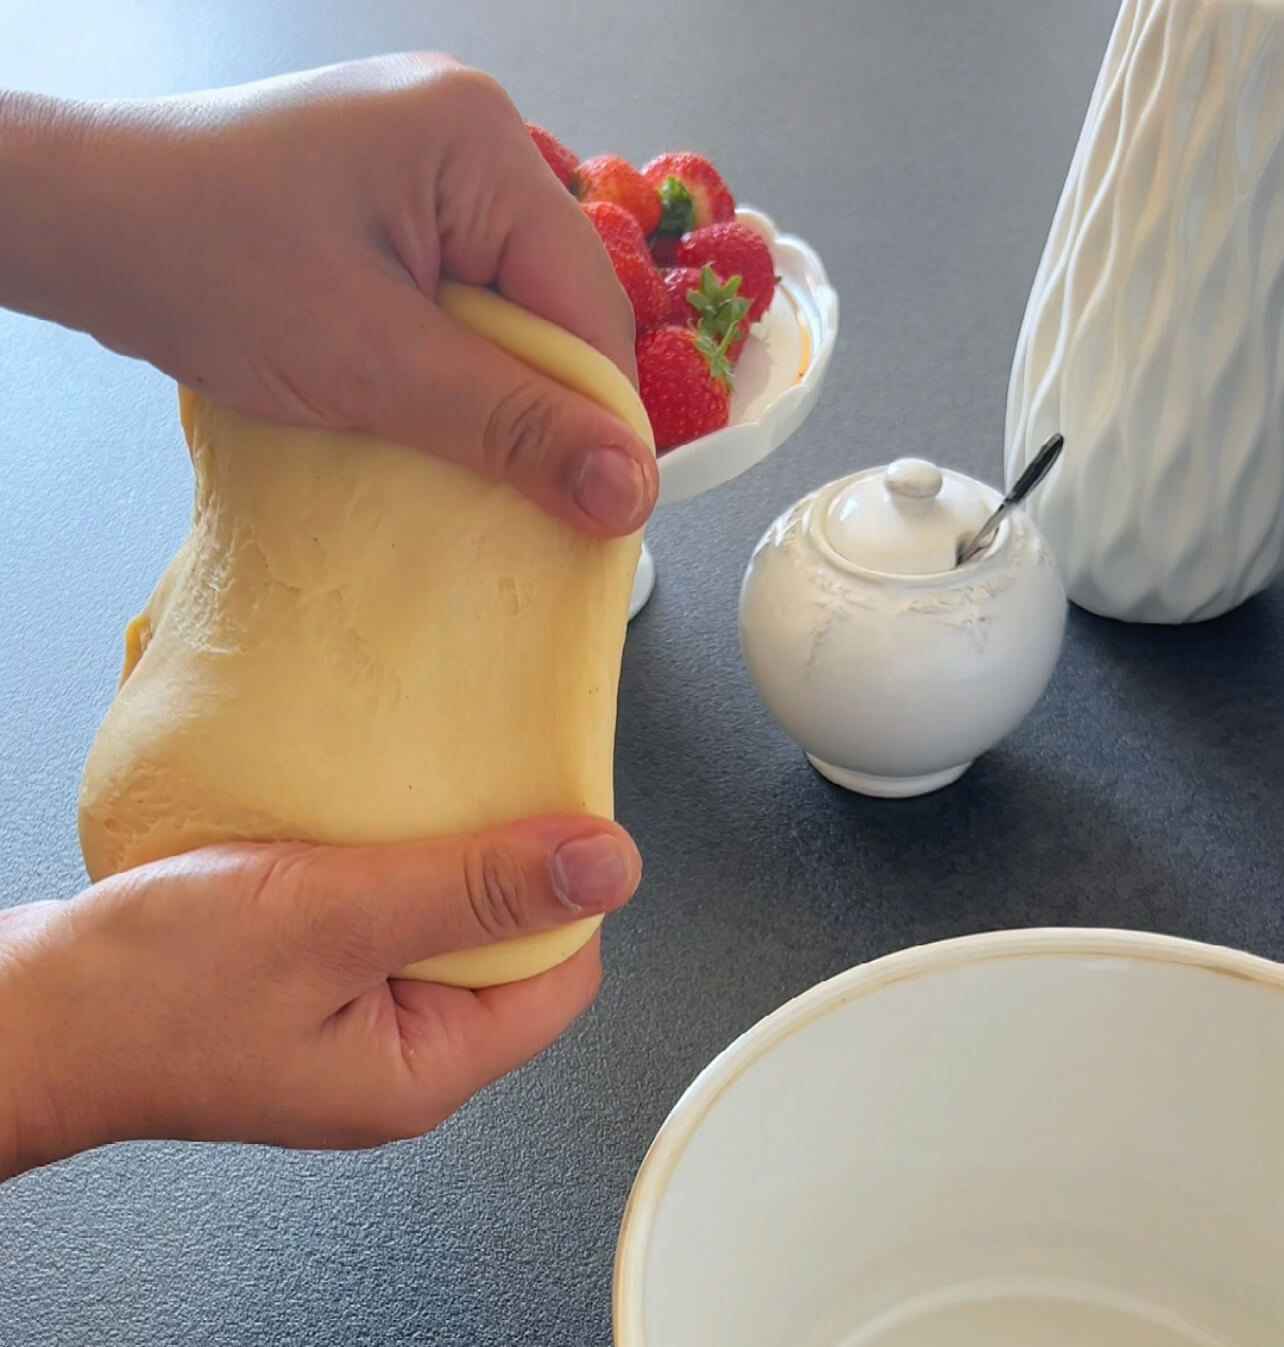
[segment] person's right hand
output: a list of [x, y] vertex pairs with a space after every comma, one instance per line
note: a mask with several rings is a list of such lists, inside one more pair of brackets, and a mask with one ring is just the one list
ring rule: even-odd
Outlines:
[[65, 902], [43, 902], [0, 911], [0, 1178], [108, 1142], [148, 1138], [233, 1141], [320, 1148], [366, 1147], [427, 1132], [484, 1086], [542, 1052], [595, 999], [601, 975], [598, 937], [564, 964], [527, 981], [475, 992], [391, 977], [414, 961], [533, 932], [622, 907], [640, 882], [641, 862], [634, 844], [617, 824], [570, 815], [522, 823], [473, 837], [415, 845], [347, 849], [292, 845], [236, 845], [205, 849], [122, 873]]
[[0, 101], [0, 144], [30, 145], [27, 153], [0, 154], [0, 190], [10, 201], [0, 220], [0, 301], [84, 329], [115, 350], [141, 357], [195, 390], [272, 421], [362, 432], [425, 449], [515, 486], [552, 513], [592, 536], [619, 536], [640, 530], [655, 503], [659, 480], [654, 455], [628, 428], [588, 400], [541, 376], [447, 316], [433, 301], [441, 277], [488, 287], [580, 337], [614, 361], [636, 383], [633, 311], [592, 224], [544, 162], [513, 103], [494, 81], [443, 56], [411, 54], [359, 61], [212, 93], [75, 108], [49, 100]]

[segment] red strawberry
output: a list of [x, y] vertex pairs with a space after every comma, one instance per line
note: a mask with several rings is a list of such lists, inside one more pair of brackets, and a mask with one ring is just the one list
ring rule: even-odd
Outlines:
[[634, 216], [621, 206], [609, 201], [592, 201], [582, 203], [581, 209], [590, 220], [605, 244], [612, 246], [618, 245], [643, 253], [647, 253], [647, 242], [640, 226]]
[[661, 236], [677, 237], [709, 224], [734, 219], [735, 200], [718, 170], [705, 157], [689, 152], [659, 154], [642, 168], [642, 176], [658, 192], [663, 210], [658, 232]]
[[640, 334], [665, 322], [668, 316], [670, 305], [669, 295], [644, 246], [640, 248], [619, 241], [606, 243], [606, 247], [617, 276], [633, 307], [636, 333]]
[[733, 363], [738, 359], [749, 334], [748, 301], [738, 296], [742, 278], [736, 276], [729, 282], [723, 283], [711, 267], [707, 265], [703, 269], [692, 267], [673, 268], [665, 274], [664, 284], [671, 301], [670, 322], [700, 327], [716, 342], [720, 342], [734, 324], [737, 330], [732, 336], [727, 348], [727, 356]]
[[698, 320], [699, 314], [688, 298], [687, 292], [700, 287], [702, 274], [701, 269], [694, 267], [675, 267], [667, 270], [664, 275], [664, 286], [670, 297], [671, 305], [669, 322], [681, 325], [694, 325]]
[[681, 239], [677, 252], [677, 264], [685, 266], [712, 265], [717, 273], [725, 277], [741, 276], [741, 294], [750, 301], [748, 323], [757, 322], [766, 311], [774, 295], [776, 280], [774, 264], [769, 247], [762, 235], [743, 223], [732, 221], [712, 224], [697, 229]]
[[661, 208], [659, 196], [634, 166], [618, 156], [599, 155], [580, 163], [577, 169], [580, 199], [584, 202], [609, 201], [621, 206], [634, 215], [646, 236], [652, 234], [660, 224]]
[[651, 423], [658, 452], [664, 452], [719, 429], [728, 424], [732, 381], [731, 365], [726, 357], [726, 340], [717, 344], [702, 330], [667, 324], [644, 334], [637, 342], [636, 349], [640, 395]]
[[573, 192], [576, 188], [575, 177], [579, 158], [545, 128], [526, 122], [526, 127], [537, 148], [558, 179]]

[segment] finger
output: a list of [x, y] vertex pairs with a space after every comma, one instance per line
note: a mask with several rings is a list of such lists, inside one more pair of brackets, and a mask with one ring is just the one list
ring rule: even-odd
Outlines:
[[548, 512], [590, 536], [618, 537], [640, 530], [654, 506], [658, 490], [658, 470], [654, 454], [625, 423], [588, 398], [543, 375], [426, 301], [410, 282], [390, 285], [380, 306], [384, 358], [378, 396], [365, 418], [374, 434], [421, 448], [491, 479], [506, 481]]
[[415, 1082], [431, 1089], [433, 1106], [439, 1106], [442, 1092], [447, 1093], [451, 1112], [487, 1085], [522, 1066], [555, 1042], [595, 1001], [601, 982], [600, 934], [596, 935], [568, 961], [534, 978], [475, 993], [405, 980], [395, 980], [391, 985], [405, 1050], [404, 1057], [415, 1065]]
[[523, 153], [511, 189], [523, 205], [512, 214], [510, 230], [502, 237], [494, 282], [501, 295], [577, 335], [616, 363], [637, 386], [634, 312], [596, 229], [571, 195], [551, 175], [526, 133]]
[[636, 384], [634, 314], [598, 234], [573, 197], [549, 171], [512, 100], [499, 85], [475, 73], [465, 79], [475, 115], [457, 139], [453, 152], [444, 156], [437, 185], [442, 269], [448, 275], [470, 284], [495, 287], [505, 297], [573, 333], [608, 357]]
[[339, 848], [284, 848], [262, 889], [282, 893], [298, 924], [296, 938], [329, 966], [350, 967], [355, 978], [385, 977], [410, 964], [437, 955], [479, 948], [615, 910], [630, 900], [641, 878], [641, 858], [629, 835], [615, 823], [591, 817], [571, 815], [520, 822], [467, 837], [396, 846]]
[[[574, 200], [553, 178], [551, 192], [542, 194], [538, 202], [532, 189], [530, 207], [518, 215], [512, 231], [505, 240], [496, 282], [499, 293], [580, 337], [616, 363], [636, 386], [635, 321], [632, 307], [598, 233]], [[538, 165], [543, 178], [551, 177], [541, 159]]]

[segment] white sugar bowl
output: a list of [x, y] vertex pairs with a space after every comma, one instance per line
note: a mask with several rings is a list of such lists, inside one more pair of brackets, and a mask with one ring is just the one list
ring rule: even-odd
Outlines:
[[826, 778], [849, 790], [880, 797], [913, 797], [948, 785], [1021, 723], [1044, 692], [1061, 652], [1067, 612], [1067, 598], [1053, 553], [1027, 514], [1017, 508], [1006, 514], [989, 543], [968, 561], [956, 566], [957, 545], [977, 533], [1001, 502], [1001, 493], [978, 481], [919, 459], [907, 458], [834, 481], [804, 497], [774, 521], [757, 545], [744, 575], [740, 598], [741, 644], [748, 672], [770, 712]]

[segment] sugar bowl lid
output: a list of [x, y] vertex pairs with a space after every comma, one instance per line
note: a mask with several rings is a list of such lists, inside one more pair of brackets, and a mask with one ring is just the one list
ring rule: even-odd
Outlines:
[[936, 465], [919, 458], [901, 458], [878, 470], [859, 474], [847, 480], [824, 503], [812, 523], [822, 542], [843, 562], [881, 573], [906, 576], [942, 573], [955, 569], [958, 544], [983, 526], [997, 503], [986, 499], [979, 485], [960, 475], [943, 473]]

